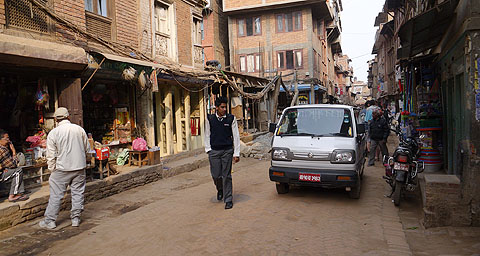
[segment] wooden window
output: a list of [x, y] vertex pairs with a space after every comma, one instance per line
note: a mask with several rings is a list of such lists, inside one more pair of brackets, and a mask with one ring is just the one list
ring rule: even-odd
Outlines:
[[110, 0], [85, 0], [85, 10], [105, 17], [108, 17], [109, 13], [108, 12], [108, 1]]
[[162, 3], [156, 1], [155, 4], [155, 18], [154, 16], [155, 22], [155, 31], [161, 33], [168, 35], [170, 35], [170, 27], [169, 22], [170, 24], [169, 17], [169, 6]]
[[[12, 26], [32, 30], [38, 32], [42, 32], [46, 33], [49, 32], [49, 21], [46, 13], [36, 6], [32, 4], [29, 0], [5, 0], [7, 26]], [[38, 2], [47, 6], [48, 0], [39, 0]]]
[[240, 56], [240, 71], [242, 72], [246, 72], [246, 56]]
[[261, 55], [257, 53], [258, 54], [241, 55], [240, 58], [240, 71], [243, 72], [247, 72], [251, 73], [256, 72], [260, 72], [261, 62]]
[[193, 41], [194, 45], [201, 45], [202, 43], [202, 30], [203, 24], [202, 20], [194, 17], [193, 20]]
[[286, 32], [299, 31], [303, 30], [302, 14], [299, 10], [299, 12], [294, 12], [281, 14], [277, 14], [276, 17], [276, 31], [279, 32]]
[[247, 17], [249, 18], [239, 19], [237, 20], [238, 28], [238, 35], [241, 36], [248, 36], [261, 35], [261, 18], [259, 17]]
[[299, 69], [303, 68], [303, 51], [301, 50], [288, 50], [286, 51], [278, 51], [277, 54], [277, 65], [278, 69]]

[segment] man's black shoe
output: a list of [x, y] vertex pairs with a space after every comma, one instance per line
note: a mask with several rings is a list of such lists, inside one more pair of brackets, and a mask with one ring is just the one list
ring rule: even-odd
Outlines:
[[231, 209], [233, 206], [233, 202], [227, 202], [225, 205], [225, 209]]
[[223, 190], [219, 190], [217, 193], [217, 200], [219, 201], [223, 199]]

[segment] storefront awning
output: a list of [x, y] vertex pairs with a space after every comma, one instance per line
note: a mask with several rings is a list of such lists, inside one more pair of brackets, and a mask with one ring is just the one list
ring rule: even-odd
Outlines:
[[397, 58], [399, 59], [408, 58], [435, 47], [439, 44], [442, 39], [444, 34], [451, 22], [458, 0], [448, 0], [429, 10], [409, 20], [400, 28], [399, 32], [402, 48], [398, 52]]
[[26, 38], [24, 37], [18, 37], [4, 34], [0, 34], [0, 62], [2, 63], [25, 66], [51, 68], [65, 70], [83, 70], [87, 65], [87, 58], [84, 49], [68, 45]]
[[[107, 59], [110, 60], [124, 63], [128, 63], [146, 67], [159, 68], [167, 69], [166, 68], [166, 67], [160, 64], [152, 62], [126, 57], [124, 57], [112, 54], [100, 52], [98, 53], [103, 56]], [[96, 68], [98, 64], [97, 63], [89, 62], [89, 67], [94, 68]]]

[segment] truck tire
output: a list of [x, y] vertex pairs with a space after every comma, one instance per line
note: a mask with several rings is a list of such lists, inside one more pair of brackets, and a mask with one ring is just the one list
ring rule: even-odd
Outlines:
[[395, 185], [393, 195], [393, 201], [395, 206], [399, 206], [400, 204], [401, 195], [402, 183], [395, 181]]
[[280, 184], [276, 184], [276, 189], [278, 194], [285, 194], [289, 192], [289, 184], [287, 183], [278, 183]]
[[359, 199], [360, 197], [361, 191], [361, 187], [362, 183], [360, 175], [357, 175], [357, 182], [354, 188], [353, 186], [349, 192], [349, 197], [353, 199]]

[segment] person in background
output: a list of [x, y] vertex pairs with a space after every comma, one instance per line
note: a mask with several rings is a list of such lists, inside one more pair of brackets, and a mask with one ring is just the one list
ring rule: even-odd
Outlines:
[[380, 110], [374, 110], [373, 113], [373, 118], [370, 123], [368, 127], [371, 141], [371, 145], [369, 155], [369, 161], [368, 166], [373, 166], [375, 161], [375, 154], [377, 146], [379, 146], [382, 152], [383, 156], [389, 156], [388, 149], [386, 143], [388, 137], [390, 133], [390, 130], [387, 123], [383, 117]]
[[239, 162], [240, 150], [240, 140], [238, 126], [235, 116], [227, 113], [227, 98], [219, 96], [215, 102], [216, 109], [216, 113], [211, 115], [207, 115], [207, 120], [205, 123], [205, 150], [209, 156], [210, 168], [212, 177], [217, 189], [217, 200], [224, 200], [225, 204], [225, 209], [230, 209], [233, 207], [232, 182], [232, 177], [231, 173], [232, 165], [232, 158], [235, 163]]
[[73, 227], [78, 227], [80, 223], [80, 217], [84, 207], [84, 194], [86, 179], [85, 169], [86, 165], [86, 156], [90, 147], [87, 135], [83, 128], [70, 122], [68, 110], [64, 107], [60, 107], [55, 111], [54, 116], [58, 126], [49, 132], [47, 139], [47, 158], [48, 168], [51, 172], [49, 180], [50, 192], [50, 196], [47, 208], [45, 212], [45, 219], [38, 224], [43, 228], [54, 229], [56, 226], [56, 221], [60, 209], [61, 203], [68, 186], [70, 186], [72, 199], [71, 218]]
[[10, 202], [24, 201], [29, 199], [28, 195], [24, 195], [23, 171], [22, 168], [17, 166], [16, 150], [10, 140], [7, 132], [0, 129], [0, 172], [1, 170], [0, 181], [5, 182], [11, 180], [11, 185], [8, 200]]

